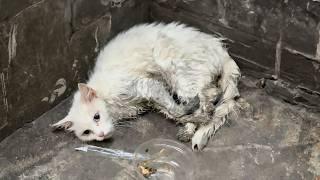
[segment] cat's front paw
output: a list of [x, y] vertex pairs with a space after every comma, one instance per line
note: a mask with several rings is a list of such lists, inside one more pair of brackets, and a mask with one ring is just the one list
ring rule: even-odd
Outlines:
[[197, 151], [201, 151], [207, 144], [209, 140], [214, 133], [214, 126], [210, 124], [204, 126], [202, 126], [197, 130], [192, 138], [192, 150]]
[[176, 135], [178, 140], [182, 142], [189, 142], [193, 136], [195, 132], [196, 128], [196, 125], [192, 123], [186, 123], [184, 126], [180, 127], [179, 127], [177, 135]]

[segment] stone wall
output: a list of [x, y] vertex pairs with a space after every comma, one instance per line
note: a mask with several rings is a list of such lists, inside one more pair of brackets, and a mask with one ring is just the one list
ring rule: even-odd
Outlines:
[[260, 78], [267, 78], [268, 92], [280, 97], [293, 104], [301, 104], [314, 109], [320, 110], [320, 19], [320, 0], [208, 0], [153, 0], [151, 7], [151, 19], [169, 22], [173, 20], [177, 20], [197, 27], [203, 31], [224, 36], [231, 54], [237, 61], [240, 66], [243, 73]]
[[83, 81], [87, 78], [88, 72], [92, 67], [99, 49], [112, 37], [119, 32], [130, 27], [135, 24], [148, 20], [148, 10], [146, 1], [142, 0], [22, 0], [0, 0], [0, 140], [11, 133], [14, 130], [35, 119], [70, 95], [76, 87], [76, 83]]

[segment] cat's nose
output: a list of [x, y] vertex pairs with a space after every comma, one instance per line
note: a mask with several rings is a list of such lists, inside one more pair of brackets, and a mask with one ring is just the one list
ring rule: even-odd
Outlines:
[[104, 137], [105, 135], [103, 131], [101, 131], [98, 135], [98, 137]]

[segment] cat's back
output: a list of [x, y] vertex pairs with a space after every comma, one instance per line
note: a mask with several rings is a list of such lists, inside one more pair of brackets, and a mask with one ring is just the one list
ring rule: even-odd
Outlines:
[[[212, 59], [210, 53], [218, 50], [223, 53], [223, 50], [219, 40], [210, 35], [200, 32], [196, 29], [185, 25], [173, 22], [168, 24], [159, 23], [143, 24], [135, 26], [119, 34], [104, 47], [99, 54], [93, 73], [97, 76], [109, 77], [114, 76], [114, 79], [125, 78], [147, 77], [151, 74], [159, 74], [159, 64], [164, 63], [164, 61], [158, 61], [159, 57], [156, 56], [157, 52], [172, 52], [166, 47], [171, 46], [175, 46], [174, 57], [166, 57], [171, 55], [171, 53], [165, 53], [165, 59], [176, 59], [180, 61], [185, 61], [192, 58], [200, 56], [206, 59]], [[159, 45], [160, 39], [164, 36], [170, 39], [169, 44]], [[213, 60], [217, 62], [219, 60]], [[204, 52], [208, 54], [203, 54]]]
[[166, 35], [166, 36], [174, 38], [174, 40], [180, 44], [184, 44], [190, 42], [191, 39], [195, 40], [199, 37], [199, 33], [195, 28], [187, 27], [183, 24], [175, 23], [168, 23], [170, 24], [157, 23], [145, 24], [137, 25], [119, 34], [106, 45], [101, 51], [98, 57], [97, 62], [97, 66], [106, 66], [121, 65], [121, 66], [125, 64], [129, 65], [133, 63], [137, 63], [143, 61], [147, 61], [152, 59], [152, 51], [154, 46], [161, 35]]
[[157, 24], [144, 24], [135, 26], [126, 31], [119, 34], [106, 45], [101, 51], [97, 59], [96, 68], [115, 68], [116, 66], [119, 68], [133, 67], [137, 65], [141, 64], [151, 58], [152, 58], [152, 47], [157, 37], [158, 32], [160, 31], [163, 26], [162, 24]]

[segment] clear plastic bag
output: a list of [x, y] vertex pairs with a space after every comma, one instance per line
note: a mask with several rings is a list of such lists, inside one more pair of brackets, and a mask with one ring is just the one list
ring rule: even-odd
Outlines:
[[125, 159], [130, 161], [132, 166], [128, 171], [130, 175], [137, 179], [166, 180], [194, 180], [195, 178], [194, 174], [195, 174], [197, 166], [195, 157], [193, 152], [187, 147], [185, 145], [172, 140], [164, 139], [152, 139], [138, 146], [134, 153], [127, 152], [120, 150], [99, 147], [88, 145], [81, 147], [75, 149], [86, 152], [96, 153], [96, 154], [112, 158]]

